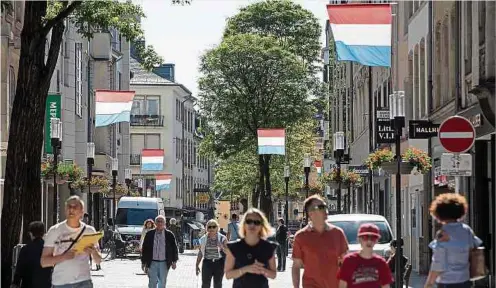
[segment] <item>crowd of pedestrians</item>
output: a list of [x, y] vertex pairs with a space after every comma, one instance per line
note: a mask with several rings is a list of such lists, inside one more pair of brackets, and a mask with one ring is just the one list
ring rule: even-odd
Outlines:
[[[309, 223], [295, 234], [292, 254], [293, 264], [291, 271], [293, 287], [316, 288], [387, 288], [394, 284], [395, 262], [399, 260], [404, 268], [409, 260], [403, 255], [397, 255], [396, 250], [401, 241], [391, 241], [391, 257], [387, 260], [372, 251], [382, 234], [376, 225], [365, 223], [360, 226], [357, 234], [361, 248], [358, 252], [348, 253], [348, 242], [343, 230], [327, 222], [327, 203], [318, 194], [305, 199], [304, 208]], [[268, 241], [272, 228], [264, 213], [254, 208], [250, 208], [239, 218], [233, 214], [226, 233], [219, 227], [219, 223], [213, 218], [206, 223], [206, 232], [199, 240], [199, 247], [195, 270], [198, 277], [201, 273], [202, 288], [214, 287], [222, 288], [222, 278], [233, 279], [233, 288], [269, 287], [269, 279], [275, 279], [278, 272], [285, 272], [288, 253], [288, 230], [283, 219], [278, 219], [274, 242]], [[90, 260], [99, 266], [101, 259], [98, 243], [92, 243], [78, 253], [73, 247], [85, 234], [95, 234], [95, 229], [89, 225], [84, 212], [84, 202], [77, 196], [70, 196], [65, 203], [65, 220], [51, 227], [46, 234], [44, 224], [38, 221], [29, 224], [28, 230], [32, 241], [20, 250], [11, 288], [92, 288]], [[469, 226], [461, 221], [467, 212], [468, 206], [464, 196], [449, 193], [440, 195], [431, 203], [430, 213], [442, 226], [429, 246], [433, 251], [432, 263], [425, 287], [429, 288], [435, 285], [441, 288], [471, 288], [471, 268], [470, 253], [482, 243]], [[142, 269], [148, 275], [148, 288], [166, 288], [169, 271], [175, 269], [179, 259], [179, 246], [177, 242], [174, 223], [167, 227], [165, 216], [159, 215], [154, 219], [149, 219], [144, 222], [140, 245]]]

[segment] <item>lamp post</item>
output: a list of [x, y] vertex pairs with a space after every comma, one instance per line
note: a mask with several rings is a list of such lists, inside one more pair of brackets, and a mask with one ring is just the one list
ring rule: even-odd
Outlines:
[[118, 170], [118, 158], [113, 158], [112, 161], [112, 182], [113, 198], [112, 207], [113, 225], [113, 229], [115, 232], [116, 218], [116, 189]]
[[[405, 96], [403, 91], [397, 91], [390, 95], [389, 96], [389, 108], [391, 123], [394, 129], [395, 137], [395, 155], [397, 163], [396, 179], [396, 197], [395, 201], [396, 209], [396, 236], [398, 245], [397, 246], [397, 252], [396, 252], [400, 260], [403, 253], [402, 243], [401, 210], [401, 173], [400, 168], [402, 159], [401, 156], [401, 142], [402, 130], [405, 125], [405, 111], [404, 113]], [[401, 261], [397, 261], [395, 269], [395, 287], [403, 287], [403, 281], [402, 274], [397, 272], [402, 270]]]
[[50, 123], [50, 131], [51, 143], [54, 161], [53, 182], [54, 189], [53, 202], [53, 225], [58, 224], [59, 216], [59, 198], [57, 180], [58, 159], [59, 151], [61, 144], [62, 124], [59, 118], [51, 118]]
[[290, 168], [287, 164], [284, 168], [284, 172], [285, 188], [285, 224], [288, 225], [289, 210], [288, 195], [289, 194], [288, 187], [289, 180], [290, 174]]
[[338, 184], [337, 199], [337, 212], [341, 214], [341, 180], [342, 182], [341, 175], [341, 164], [342, 158], [344, 154], [344, 132], [335, 132], [333, 136], [334, 148], [334, 156], [336, 161], [337, 169]]
[[95, 144], [91, 142], [87, 143], [87, 156], [88, 176], [88, 208], [89, 222], [91, 226], [93, 214], [93, 205], [92, 207], [93, 199], [93, 195], [91, 192], [92, 168], [93, 169], [95, 153]]
[[[311, 164], [310, 154], [309, 153], [305, 153], [304, 162], [305, 184], [306, 194], [306, 198], [310, 197], [309, 196], [309, 176]], [[304, 210], [306, 223], [308, 223], [308, 219], [307, 218], [308, 216]]]
[[130, 196], [130, 186], [132, 179], [132, 170], [128, 168], [126, 169], [125, 170], [125, 182], [127, 186], [127, 196]]

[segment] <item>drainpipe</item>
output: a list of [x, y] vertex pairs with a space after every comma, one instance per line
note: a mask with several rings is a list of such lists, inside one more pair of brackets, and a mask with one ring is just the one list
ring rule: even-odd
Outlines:
[[455, 12], [457, 16], [456, 19], [456, 24], [457, 30], [456, 28], [455, 55], [455, 81], [456, 85], [455, 89], [455, 113], [457, 113], [463, 108], [462, 105], [463, 102], [461, 98], [463, 96], [461, 92], [461, 68], [460, 70], [461, 65], [460, 61], [461, 57], [461, 41], [462, 37], [461, 32], [462, 27], [461, 22], [462, 17], [461, 8], [462, 3], [459, 1], [455, 1]]

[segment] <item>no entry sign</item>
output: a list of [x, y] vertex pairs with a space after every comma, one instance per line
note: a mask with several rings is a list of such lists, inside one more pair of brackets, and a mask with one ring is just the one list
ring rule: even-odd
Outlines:
[[475, 140], [475, 130], [471, 123], [465, 118], [458, 116], [454, 116], [447, 119], [440, 125], [438, 135], [441, 145], [448, 151], [454, 153], [461, 153], [465, 152], [470, 149], [473, 145]]

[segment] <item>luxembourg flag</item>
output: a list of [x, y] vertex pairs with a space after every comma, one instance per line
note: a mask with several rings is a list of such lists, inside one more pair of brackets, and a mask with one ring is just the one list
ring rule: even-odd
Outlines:
[[318, 160], [315, 160], [314, 163], [315, 168], [316, 166], [317, 173], [319, 176], [322, 172], [322, 161]]
[[285, 129], [257, 129], [258, 139], [258, 151], [259, 155], [266, 154], [285, 155]]
[[370, 66], [391, 67], [391, 27], [392, 17], [391, 6], [388, 4], [344, 4], [342, 5], [327, 5], [329, 20], [333, 36], [335, 43], [338, 60], [343, 61], [354, 61], [366, 66]]
[[142, 161], [141, 170], [144, 171], [159, 171], [163, 170], [164, 154], [164, 150], [162, 149], [143, 149], [142, 152], [142, 156], [141, 163]]
[[95, 103], [95, 127], [101, 127], [110, 125], [115, 123], [124, 122], [130, 122], [130, 114], [133, 102], [133, 99], [135, 95], [135, 91], [123, 91], [101, 90], [96, 90], [95, 93], [96, 102]]
[[156, 191], [167, 190], [171, 187], [170, 186], [172, 179], [172, 175], [170, 174], [159, 174], [161, 175], [156, 175]]

